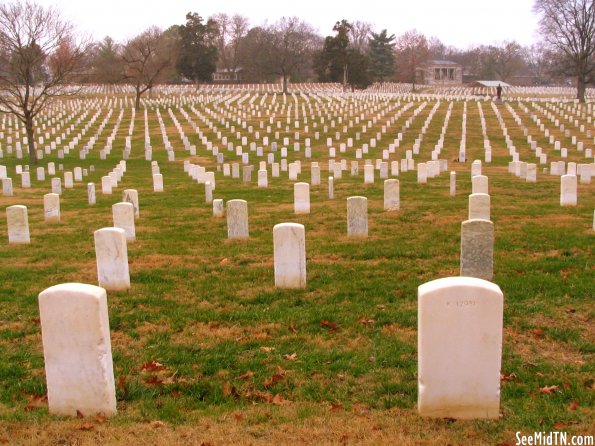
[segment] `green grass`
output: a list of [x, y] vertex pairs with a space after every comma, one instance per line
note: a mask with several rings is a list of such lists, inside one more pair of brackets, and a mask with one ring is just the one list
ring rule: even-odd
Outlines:
[[[98, 158], [120, 111], [116, 109], [87, 159], [80, 161], [76, 149], [63, 159], [49, 158], [67, 168], [96, 166], [87, 179], [97, 186], [97, 205], [88, 206], [84, 183], [62, 191], [62, 223], [47, 226], [43, 221], [43, 194], [50, 191], [50, 179], [37, 183], [32, 166], [33, 189], [22, 190], [13, 172], [17, 161], [12, 155], [0, 160], [14, 177], [15, 197], [0, 197], [0, 205], [27, 204], [32, 243], [27, 246], [0, 245], [0, 420], [18, 430], [36, 422], [51, 430], [60, 421], [47, 413], [47, 407], [25, 411], [33, 396], [46, 393], [37, 296], [44, 288], [64, 282], [96, 283], [93, 231], [111, 224], [111, 205], [120, 200], [122, 189], [138, 189], [141, 216], [137, 223], [137, 240], [128, 246], [132, 286], [129, 292], [109, 292], [108, 300], [119, 413], [107, 427], [129, 429], [150, 419], [188, 427], [202, 417], [225, 426], [235, 424], [232, 414], [245, 410], [247, 424], [274, 430], [284, 423], [307, 423], [322, 415], [330, 417], [329, 404], [339, 404], [347, 414], [363, 405], [371, 409], [372, 421], [400, 411], [395, 426], [407, 427], [409, 440], [437, 444], [447, 436], [455, 445], [473, 437], [479, 445], [512, 441], [514, 432], [550, 431], [561, 421], [566, 431], [583, 434], [593, 427], [595, 333], [593, 329], [595, 277], [592, 222], [595, 195], [593, 185], [579, 185], [579, 206], [559, 207], [559, 178], [539, 173], [537, 184], [529, 184], [507, 173], [508, 152], [497, 120], [488, 102], [482, 104], [495, 161], [483, 168], [488, 177], [496, 232], [494, 281], [505, 295], [503, 373], [514, 378], [502, 382], [501, 420], [465, 422], [417, 419], [417, 287], [427, 281], [459, 274], [460, 223], [466, 219], [472, 159], [483, 159], [483, 138], [476, 104], [470, 101], [467, 113], [467, 164], [455, 163], [461, 131], [463, 102], [455, 101], [441, 155], [457, 173], [457, 197], [448, 197], [448, 173], [418, 186], [415, 172], [400, 173], [401, 211], [384, 213], [382, 180], [364, 186], [361, 159], [359, 176], [335, 180], [335, 200], [327, 200], [327, 138], [360, 115], [366, 116], [341, 136], [341, 142], [361, 132], [360, 144], [369, 141], [408, 101], [382, 98], [377, 102], [346, 99], [355, 109], [341, 109], [337, 98], [321, 106], [325, 120], [308, 115], [309, 134], [300, 126], [301, 153], [288, 148], [288, 161], [302, 159], [301, 181], [309, 181], [309, 160], [303, 158], [303, 139], [311, 137], [314, 161], [322, 162], [322, 186], [311, 188], [312, 212], [308, 215], [293, 216], [293, 187], [284, 171], [281, 178], [269, 178], [269, 189], [257, 189], [255, 172], [250, 185], [218, 173], [214, 198], [248, 200], [251, 239], [240, 242], [228, 242], [225, 219], [213, 219], [211, 206], [204, 203], [204, 189], [183, 172], [183, 159], [190, 159], [165, 106], [159, 108], [177, 159], [168, 163], [153, 105], [148, 109], [153, 155], [164, 175], [165, 193], [152, 193], [150, 162], [144, 160], [144, 113], [136, 113], [132, 155], [122, 182], [110, 197], [101, 194], [100, 179], [119, 162], [130, 123], [130, 110], [126, 110], [111, 154], [106, 161]], [[302, 223], [306, 229], [308, 284], [302, 291], [274, 289], [272, 227], [287, 220]], [[370, 238], [354, 242], [346, 237], [346, 198], [355, 194], [368, 197]], [[237, 118], [242, 113], [262, 138], [268, 124], [270, 95], [259, 119], [251, 114], [249, 102], [216, 105], [235, 116], [225, 120], [253, 140]], [[198, 152], [193, 161], [215, 170], [215, 162], [179, 110], [179, 98], [170, 97], [168, 104]], [[439, 137], [449, 104], [442, 100], [415, 159], [427, 160]], [[421, 102], [414, 102], [364, 158], [378, 159]], [[435, 102], [431, 100], [412, 122], [392, 160], [399, 159], [410, 149]], [[510, 112], [499, 107], [521, 159], [532, 161], [530, 148]], [[231, 163], [241, 159], [218, 143], [207, 123], [183, 104], [183, 108]], [[236, 133], [208, 114], [216, 106], [194, 103], [195, 107], [237, 146]], [[293, 122], [286, 132], [286, 108], [278, 106], [274, 114], [282, 124], [278, 141], [294, 135]], [[511, 104], [535, 137], [539, 130], [517, 104]], [[79, 148], [96, 132], [107, 112], [105, 108], [79, 144]], [[149, 373], [142, 366], [157, 360], [165, 369]], [[280, 395], [291, 403], [277, 407], [266, 396]], [[355, 160], [354, 148], [340, 154], [337, 146], [337, 159]], [[360, 127], [378, 113], [380, 118], [364, 134]], [[539, 391], [544, 386], [560, 386], [551, 395]], [[543, 145], [551, 160], [557, 158], [552, 146]], [[580, 154], [571, 150], [569, 160], [583, 162]], [[344, 121], [332, 128], [329, 121], [340, 115]], [[0, 220], [0, 234], [6, 234], [6, 220]], [[256, 152], [250, 152], [250, 163], [257, 165]], [[575, 411], [568, 408], [574, 400], [579, 404]], [[444, 436], [432, 441], [432, 431]], [[320, 321], [331, 321], [335, 330]]]

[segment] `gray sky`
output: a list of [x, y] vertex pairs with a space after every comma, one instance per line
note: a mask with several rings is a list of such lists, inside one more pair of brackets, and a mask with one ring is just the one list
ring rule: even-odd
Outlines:
[[187, 0], [33, 0], [39, 4], [56, 6], [66, 18], [74, 22], [79, 30], [89, 33], [98, 40], [108, 35], [120, 42], [132, 37], [153, 24], [163, 29], [175, 24], [184, 24], [186, 12], [196, 12], [205, 18], [220, 12], [231, 14], [238, 13], [249, 18], [251, 26], [262, 24], [266, 20], [273, 22], [284, 16], [296, 16], [311, 24], [323, 36], [330, 35], [335, 22], [344, 18], [350, 21], [360, 20], [371, 23], [377, 32], [385, 28], [398, 36], [408, 30], [415, 28], [429, 37], [437, 36], [443, 43], [465, 49], [474, 44], [490, 44], [508, 40], [516, 40], [524, 46], [538, 41], [537, 20], [532, 11], [534, 0], [499, 0], [495, 3], [482, 0], [374, 0], [333, 2], [321, 0], [267, 0], [263, 1], [229, 0], [200, 2]]

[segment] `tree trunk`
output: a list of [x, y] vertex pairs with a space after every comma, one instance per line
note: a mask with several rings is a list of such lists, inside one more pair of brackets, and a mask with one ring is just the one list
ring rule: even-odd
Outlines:
[[585, 98], [586, 86], [584, 75], [581, 71], [578, 75], [577, 78], [577, 98], [581, 104], [585, 102]]
[[346, 63], [343, 68], [343, 82], [342, 80], [343, 87], [343, 91], [347, 91], [348, 72], [348, 66]]
[[138, 111], [140, 108], [140, 101], [141, 95], [140, 88], [136, 87], [136, 94], [135, 107]]
[[283, 76], [283, 93], [286, 94], [289, 92], [287, 90], [288, 86], [288, 78], [287, 74], [284, 73]]
[[29, 157], [31, 164], [37, 164], [38, 160], [37, 159], [37, 155], [35, 145], [35, 138], [33, 124], [33, 118], [30, 116], [26, 116], [25, 123], [26, 131], [28, 140], [29, 152]]

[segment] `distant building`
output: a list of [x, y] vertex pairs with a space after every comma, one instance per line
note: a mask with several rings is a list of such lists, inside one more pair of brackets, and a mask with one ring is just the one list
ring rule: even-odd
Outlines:
[[455, 62], [446, 60], [430, 60], [421, 64], [420, 64], [416, 71], [416, 82], [420, 84], [431, 85], [444, 85], [448, 86], [455, 85], [462, 85], [463, 75], [463, 67], [459, 64]]
[[213, 83], [239, 83], [243, 82], [244, 78], [243, 74], [244, 72], [243, 68], [238, 68], [234, 69], [217, 69], [213, 74]]

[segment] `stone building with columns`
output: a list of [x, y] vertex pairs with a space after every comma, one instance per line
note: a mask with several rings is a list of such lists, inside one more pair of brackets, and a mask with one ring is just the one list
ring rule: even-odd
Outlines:
[[429, 60], [419, 65], [419, 66], [416, 70], [416, 83], [427, 85], [444, 85], [448, 86], [457, 85], [462, 85], [463, 79], [463, 66], [453, 61], [443, 60]]

